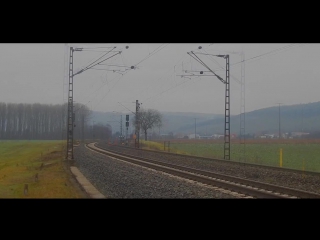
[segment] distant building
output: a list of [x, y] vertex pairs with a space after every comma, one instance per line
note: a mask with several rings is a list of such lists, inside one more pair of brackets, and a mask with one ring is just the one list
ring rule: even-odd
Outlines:
[[291, 132], [291, 136], [294, 138], [299, 138], [305, 136], [310, 134], [306, 132]]
[[198, 137], [201, 139], [211, 139], [214, 137], [211, 135], [203, 135]]
[[189, 134], [188, 137], [190, 139], [200, 139], [200, 135], [198, 134]]
[[224, 138], [224, 135], [218, 134], [213, 134], [212, 137], [213, 135], [213, 139], [220, 139]]
[[278, 138], [278, 135], [274, 134], [263, 134], [258, 136], [260, 137], [258, 138], [264, 138], [265, 140], [265, 138], [269, 139]]
[[181, 133], [177, 133], [176, 135], [175, 133], [175, 138], [179, 139], [183, 139], [185, 135]]

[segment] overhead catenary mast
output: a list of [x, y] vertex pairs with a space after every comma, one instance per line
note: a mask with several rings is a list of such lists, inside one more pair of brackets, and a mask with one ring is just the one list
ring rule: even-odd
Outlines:
[[[66, 159], [72, 160], [74, 158], [73, 156], [73, 152], [74, 122], [74, 118], [75, 114], [73, 110], [73, 77], [76, 75], [83, 73], [83, 72], [93, 68], [95, 66], [119, 54], [121, 54], [121, 51], [112, 51], [112, 50], [117, 47], [114, 47], [110, 50], [109, 50], [102, 56], [87, 66], [74, 73], [73, 72], [74, 52], [77, 51], [83, 51], [84, 48], [76, 48], [70, 47], [69, 64], [69, 78], [68, 99], [67, 120], [67, 140]], [[100, 60], [104, 57], [110, 52], [114, 53], [113, 55], [106, 58], [107, 59]]]
[[[224, 159], [229, 160], [230, 160], [230, 69], [229, 56], [228, 54], [224, 55], [214, 55], [210, 54], [208, 55], [219, 57], [226, 59], [226, 65], [225, 69], [226, 71], [226, 75], [225, 79], [224, 79], [218, 75], [211, 69], [192, 51], [189, 53], [188, 51], [188, 54], [209, 70], [209, 71], [223, 83], [225, 84], [225, 114], [224, 135]], [[200, 77], [203, 73], [203, 71], [200, 71]], [[194, 74], [190, 75], [187, 76], [198, 76]], [[203, 47], [199, 46], [199, 50]], [[207, 76], [213, 76], [211, 75], [204, 75]]]
[[73, 58], [74, 48], [72, 47], [70, 47], [69, 64], [69, 83], [68, 98], [68, 102], [67, 121], [67, 150], [66, 159], [72, 160], [73, 158], [73, 120], [74, 122], [73, 113]]

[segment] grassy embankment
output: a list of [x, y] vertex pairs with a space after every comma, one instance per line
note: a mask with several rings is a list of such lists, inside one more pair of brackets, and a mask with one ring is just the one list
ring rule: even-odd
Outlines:
[[[239, 162], [253, 163], [280, 167], [280, 149], [282, 149], [282, 167], [308, 171], [313, 171], [320, 172], [320, 140], [310, 140], [294, 141], [296, 140], [279, 141], [275, 140], [265, 141], [253, 140], [255, 141], [248, 141], [244, 144], [240, 144], [239, 142], [231, 142], [230, 147], [230, 152], [231, 160]], [[182, 140], [184, 141], [170, 140], [170, 152], [213, 158], [224, 159], [224, 142], [215, 140]], [[164, 151], [164, 142], [154, 142], [148, 141], [143, 143], [143, 148]], [[246, 155], [242, 155], [244, 151]], [[165, 151], [168, 151], [167, 146]]]
[[0, 198], [86, 198], [86, 196], [76, 184], [75, 180], [72, 177], [68, 165], [64, 159], [65, 157], [65, 141], [41, 141], [35, 140], [29, 141], [19, 140], [17, 141], [13, 140], [11, 141], [0, 141]]
[[165, 142], [167, 143], [160, 142], [156, 142], [150, 141], [140, 140], [140, 144], [142, 149], [146, 149], [160, 151], [166, 151], [166, 152], [170, 151], [172, 153], [183, 154], [189, 155], [191, 154], [186, 151], [181, 149], [174, 148], [170, 145], [168, 145], [168, 141]]

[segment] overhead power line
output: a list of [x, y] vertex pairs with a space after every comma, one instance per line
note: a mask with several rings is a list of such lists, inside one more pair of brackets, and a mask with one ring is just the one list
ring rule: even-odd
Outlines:
[[79, 74], [99, 64], [100, 63], [105, 61], [111, 58], [116, 55], [121, 54], [121, 51], [119, 51], [115, 54], [97, 63], [96, 62], [98, 61], [110, 52], [110, 51], [106, 53], [102, 56], [90, 64], [86, 67], [83, 68], [73, 75], [75, 75]]
[[[166, 46], [162, 46], [165, 44], [163, 44], [161, 45], [154, 50], [154, 51], [149, 54], [139, 62], [133, 66], [136, 66], [147, 59], [161, 50], [167, 46], [168, 44]], [[160, 49], [158, 48], [163, 47]]]
[[192, 50], [191, 53], [194, 55], [190, 55], [190, 53], [187, 53], [191, 56], [197, 61], [213, 73], [215, 77], [216, 76], [221, 82], [225, 83], [225, 80], [224, 80], [212, 70], [197, 56], [195, 54]]
[[[277, 49], [272, 50], [272, 51], [261, 54], [250, 58], [243, 60], [246, 62], [247, 62], [260, 57], [271, 54], [275, 52], [277, 52], [287, 50], [290, 48], [295, 47], [293, 46], [298, 46], [295, 44], [291, 44], [284, 46]], [[233, 66], [238, 64], [242, 62], [240, 61], [232, 64]]]

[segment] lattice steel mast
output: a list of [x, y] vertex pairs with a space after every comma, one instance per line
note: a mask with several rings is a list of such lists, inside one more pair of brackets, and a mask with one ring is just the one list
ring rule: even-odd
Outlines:
[[[229, 55], [215, 55], [209, 54], [212, 56], [221, 57], [225, 59], [226, 59], [226, 79], [223, 79], [212, 70], [192, 51], [191, 50], [191, 55], [189, 52], [188, 54], [209, 70], [216, 77], [223, 83], [225, 84], [225, 117], [224, 138], [224, 159], [230, 160], [230, 70]], [[200, 71], [200, 75], [203, 74], [203, 71]], [[189, 76], [196, 76], [198, 75], [193, 74]], [[204, 75], [207, 76], [211, 76], [209, 75]], [[201, 49], [201, 47], [198, 48]]]
[[70, 47], [69, 64], [69, 75], [68, 102], [67, 121], [67, 148], [66, 159], [73, 159], [73, 120], [74, 122], [73, 115], [73, 55], [74, 51], [73, 47]]
[[230, 160], [230, 85], [229, 64], [229, 55], [225, 55], [224, 57], [226, 60], [226, 72], [225, 87], [226, 85], [225, 92], [225, 134], [224, 153], [224, 159]]
[[[113, 55], [103, 60], [101, 60], [104, 56], [113, 51], [111, 50], [110, 50], [101, 57], [96, 60], [90, 64], [86, 67], [78, 71], [74, 74], [73, 72], [74, 52], [77, 51], [81, 51], [84, 49], [82, 48], [76, 48], [70, 47], [69, 64], [69, 77], [68, 100], [67, 121], [67, 144], [66, 155], [66, 159], [74, 159], [73, 152], [73, 144], [74, 122], [73, 101], [73, 78], [74, 76], [84, 72], [85, 71], [91, 69], [95, 66], [121, 53], [121, 51], [115, 51], [117, 52]], [[115, 47], [111, 48], [114, 49]]]

